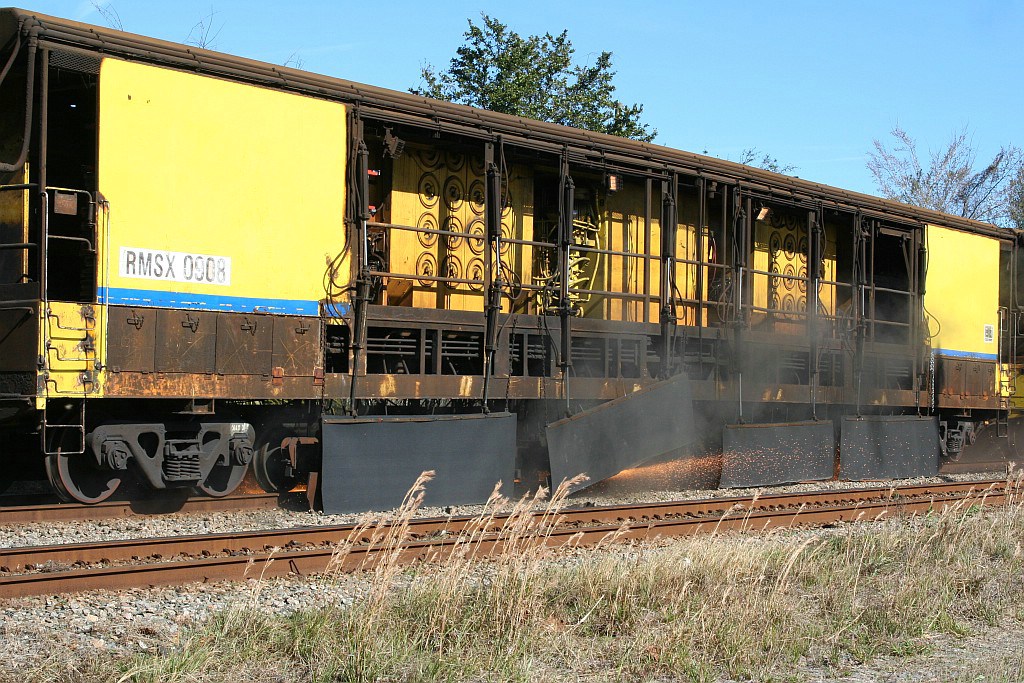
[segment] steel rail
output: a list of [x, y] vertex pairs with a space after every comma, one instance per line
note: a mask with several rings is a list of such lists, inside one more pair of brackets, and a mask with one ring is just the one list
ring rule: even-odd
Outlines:
[[[254, 572], [260, 576], [307, 575], [333, 569], [348, 571], [372, 565], [375, 548], [360, 538], [339, 563], [335, 557], [336, 543], [349, 537], [356, 526], [341, 526], [269, 530], [261, 532], [117, 541], [110, 543], [15, 548], [0, 551], [0, 564], [5, 572], [30, 566], [48, 569], [48, 565], [107, 562], [186, 556], [185, 560], [24, 573], [0, 577], [0, 598], [91, 590], [245, 578]], [[572, 509], [557, 513], [557, 527], [543, 536], [550, 545], [573, 541], [587, 546], [612, 536], [625, 539], [644, 539], [740, 529], [760, 530], [784, 526], [812, 525], [942, 509], [971, 500], [992, 504], [1003, 502], [1017, 488], [1004, 481], [983, 481], [950, 484], [812, 492], [808, 493]], [[459, 544], [459, 534], [475, 517], [413, 519], [409, 529], [411, 539], [401, 547], [401, 561], [443, 556]], [[492, 553], [502, 548], [501, 519], [496, 517], [488, 533], [472, 543], [475, 552]]]
[[[305, 576], [332, 571], [344, 572], [372, 567], [376, 557], [374, 548], [355, 547], [339, 559], [332, 548], [299, 551], [259, 557], [219, 557], [168, 563], [134, 565], [87, 570], [19, 575], [0, 579], [0, 596], [8, 597], [120, 588], [255, 578], [269, 578], [293, 575]], [[840, 506], [809, 511], [801, 508], [714, 519], [688, 519], [660, 521], [624, 529], [614, 525], [605, 525], [584, 529], [558, 528], [540, 538], [549, 546], [574, 545], [593, 545], [607, 539], [645, 540], [740, 529], [757, 530], [784, 527], [818, 525], [835, 521], [867, 519], [944, 509], [972, 498], [994, 503], [1003, 499], [1003, 493], [986, 497], [979, 493], [930, 501], [886, 501], [858, 507]], [[442, 559], [457, 547], [457, 540], [414, 541], [403, 545], [397, 560], [404, 563], [429, 559]], [[509, 541], [496, 535], [472, 543], [474, 553], [481, 557], [501, 552]]]
[[[320, 545], [338, 542], [356, 530], [354, 523], [337, 525], [305, 526], [244, 532], [230, 532], [52, 545], [0, 548], [0, 571], [15, 572], [30, 566], [85, 564], [145, 559], [165, 559], [182, 556], [262, 552], [275, 548]], [[959, 494], [966, 491], [989, 491], [993, 494], [1001, 494], [1006, 481], [985, 481], [910, 486], [896, 489], [881, 487], [769, 495], [756, 497], [732, 497], [611, 506], [593, 506], [563, 509], [559, 514], [562, 524], [573, 526], [653, 522], [671, 518], [720, 515], [738, 508], [750, 511], [783, 509], [801, 505], [812, 507], [826, 505], [853, 504], [871, 500], [931, 496], [935, 498]], [[442, 533], [459, 533], [477, 518], [471, 516], [416, 518], [409, 523], [409, 535], [415, 539]], [[506, 519], [507, 515], [496, 515], [492, 526], [496, 531]]]

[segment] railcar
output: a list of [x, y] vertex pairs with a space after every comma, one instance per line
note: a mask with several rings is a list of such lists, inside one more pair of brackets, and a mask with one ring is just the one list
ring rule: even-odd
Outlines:
[[909, 476], [1006, 463], [1016, 457], [1020, 235], [1010, 230], [677, 150], [474, 109], [15, 9], [0, 11], [0, 428], [7, 477], [40, 463], [60, 496], [87, 503], [105, 500], [127, 481], [152, 489], [198, 489], [214, 497], [232, 492], [249, 470], [266, 490], [286, 490], [304, 481], [329, 510], [389, 505], [423, 468], [438, 470], [437, 500], [461, 502], [484, 496], [496, 478], [528, 485], [580, 472], [605, 477], [648, 457], [714, 455], [710, 483], [756, 485], [811, 479]]

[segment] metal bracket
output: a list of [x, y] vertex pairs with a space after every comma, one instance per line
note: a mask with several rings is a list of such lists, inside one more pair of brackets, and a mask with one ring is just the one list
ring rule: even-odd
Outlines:
[[[567, 150], [562, 160], [560, 180], [560, 198], [558, 232], [559, 255], [558, 264], [560, 286], [558, 305], [560, 319], [561, 349], [559, 364], [563, 372], [563, 377], [567, 377], [572, 364], [571, 351], [572, 347], [571, 340], [572, 335], [571, 318], [574, 312], [570, 296], [570, 272], [572, 237], [572, 218], [575, 201], [575, 185], [569, 169]], [[568, 400], [568, 390], [565, 396]]]
[[294, 471], [308, 471], [309, 468], [304, 468], [300, 467], [299, 458], [299, 446], [311, 446], [319, 444], [319, 439], [315, 437], [305, 437], [287, 437], [282, 440], [281, 445], [281, 449], [288, 454], [288, 462]]
[[660, 289], [661, 295], [660, 319], [662, 346], [662, 362], [660, 370], [660, 379], [666, 379], [672, 374], [674, 337], [677, 321], [675, 307], [675, 276], [676, 236], [678, 228], [677, 209], [677, 198], [678, 180], [674, 173], [669, 180], [663, 183], [661, 225], [661, 264], [662, 268]]

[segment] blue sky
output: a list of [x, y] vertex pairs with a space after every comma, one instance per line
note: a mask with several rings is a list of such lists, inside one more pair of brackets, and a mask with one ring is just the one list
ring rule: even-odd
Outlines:
[[[1002, 144], [1024, 145], [1024, 49], [1020, 37], [1024, 24], [1024, 2], [1016, 0], [811, 1], [643, 2], [593, 0], [583, 3], [519, 0], [514, 3], [453, 0], [438, 3], [349, 1], [179, 0], [174, 1], [102, 0], [99, 5], [115, 9], [126, 31], [182, 42], [197, 23], [213, 14], [216, 50], [279, 64], [299, 58], [303, 69], [400, 90], [417, 84], [422, 63], [445, 67], [467, 28], [466, 20], [487, 12], [522, 34], [568, 31], [580, 61], [591, 60], [600, 50], [612, 50], [619, 98], [645, 104], [644, 120], [660, 131], [656, 143], [735, 160], [744, 148], [755, 147], [795, 166], [800, 177], [863, 192], [876, 192], [864, 161], [874, 138], [886, 139], [892, 126], [900, 124], [927, 149], [941, 147], [956, 130], [968, 125], [980, 158], [993, 155]], [[22, 8], [103, 25], [105, 20], [88, 0], [26, 0]]]

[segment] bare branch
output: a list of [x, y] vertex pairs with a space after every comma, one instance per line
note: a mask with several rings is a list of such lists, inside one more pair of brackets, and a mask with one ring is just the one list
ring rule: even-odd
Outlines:
[[878, 139], [873, 141], [874, 151], [869, 152], [867, 165], [882, 196], [926, 208], [1005, 226], [1011, 218], [1009, 191], [1013, 180], [1020, 172], [1023, 151], [1013, 146], [1003, 147], [989, 162], [977, 171], [977, 154], [966, 127], [954, 132], [946, 146], [928, 153], [927, 166], [923, 165], [916, 141], [898, 125], [890, 132], [895, 141], [891, 148]]
[[111, 2], [103, 6], [94, 0], [91, 3], [94, 8], [101, 16], [106, 24], [111, 28], [121, 31], [125, 31], [118, 13]]
[[219, 27], [215, 27], [214, 22], [214, 18], [218, 13], [211, 7], [210, 12], [199, 20], [192, 28], [186, 38], [183, 42], [204, 49], [213, 49], [216, 44], [215, 42], [224, 26], [223, 22]]
[[1010, 223], [1019, 230], [1024, 230], [1024, 163], [1019, 163], [1015, 173], [1008, 184], [1008, 210]]

